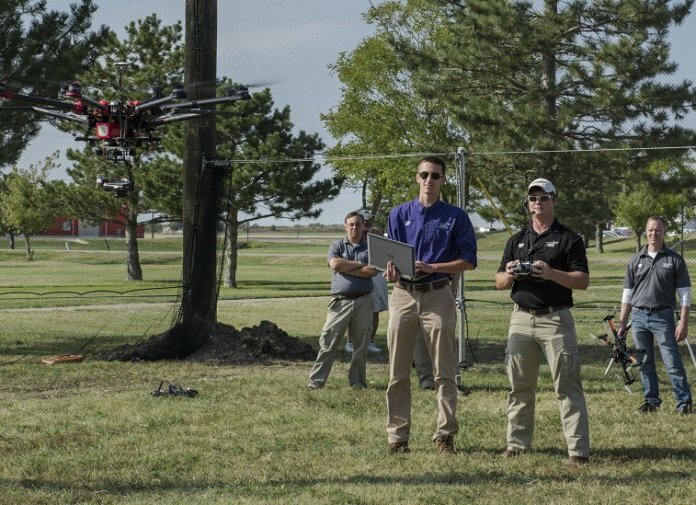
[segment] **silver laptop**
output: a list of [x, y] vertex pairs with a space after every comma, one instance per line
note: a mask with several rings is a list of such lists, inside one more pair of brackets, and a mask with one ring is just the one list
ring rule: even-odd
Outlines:
[[398, 269], [403, 280], [416, 281], [428, 275], [415, 275], [415, 254], [413, 246], [376, 234], [368, 233], [367, 238], [369, 265], [374, 268], [381, 271], [386, 271], [388, 262], [391, 261]]

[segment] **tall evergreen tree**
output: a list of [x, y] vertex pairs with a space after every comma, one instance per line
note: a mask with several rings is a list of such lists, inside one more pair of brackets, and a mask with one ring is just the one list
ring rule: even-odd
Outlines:
[[[226, 192], [222, 197], [220, 220], [226, 226], [226, 254], [223, 277], [224, 284], [228, 287], [236, 287], [238, 233], [243, 224], [267, 218], [286, 219], [293, 220], [318, 217], [321, 211], [316, 206], [339, 195], [342, 182], [341, 176], [316, 179], [321, 166], [311, 158], [325, 146], [317, 135], [305, 132], [293, 133], [289, 105], [281, 109], [274, 108], [271, 91], [267, 88], [260, 92], [253, 93], [249, 101], [238, 102], [233, 108], [227, 108], [216, 118], [217, 128], [217, 150], [219, 159], [232, 161], [230, 169], [217, 168], [226, 174]], [[168, 137], [165, 145], [175, 153], [181, 153], [181, 138], [174, 134]], [[157, 161], [173, 168], [169, 170], [157, 170], [158, 174], [172, 173], [178, 161], [174, 158], [164, 156]], [[225, 89], [238, 86], [227, 79], [222, 79], [218, 85], [218, 94], [224, 93]]]
[[[90, 31], [92, 15], [97, 9], [95, 0], [80, 0], [70, 5], [68, 12], [47, 9], [45, 0], [4, 0], [0, 12], [0, 78], [10, 89], [14, 86], [41, 96], [52, 96], [60, 83], [74, 79], [76, 74], [85, 67], [91, 65], [108, 31], [105, 26], [95, 31]], [[0, 166], [13, 164], [18, 160], [29, 141], [38, 133], [43, 118], [34, 113], [22, 112], [3, 108], [19, 105], [0, 100]]]
[[[138, 250], [137, 231], [140, 216], [146, 211], [154, 209], [165, 200], [181, 199], [181, 167], [177, 167], [176, 185], [164, 186], [158, 183], [158, 171], [169, 169], [152, 160], [154, 152], [135, 151], [135, 156], [126, 163], [106, 161], [90, 146], [80, 152], [70, 149], [67, 156], [75, 163], [67, 172], [76, 184], [73, 211], [77, 216], [98, 220], [106, 219], [124, 224], [127, 249], [127, 260], [126, 267], [128, 280], [142, 280], [143, 276]], [[78, 76], [83, 85], [83, 92], [87, 95], [111, 101], [141, 100], [147, 97], [153, 87], [169, 92], [172, 85], [183, 80], [183, 62], [182, 27], [180, 23], [165, 27], [155, 13], [143, 19], [128, 24], [124, 39], [120, 41], [114, 33], [110, 33], [99, 56], [89, 68]], [[112, 181], [132, 177], [136, 189], [124, 198], [116, 198], [111, 194], [95, 188], [95, 181], [98, 176], [104, 176]], [[161, 128], [158, 133], [164, 134], [167, 128]]]

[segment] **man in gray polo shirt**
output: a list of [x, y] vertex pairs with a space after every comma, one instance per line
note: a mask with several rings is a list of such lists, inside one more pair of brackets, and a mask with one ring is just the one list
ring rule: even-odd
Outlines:
[[372, 278], [378, 271], [368, 266], [368, 255], [367, 244], [362, 240], [364, 223], [363, 217], [357, 212], [351, 212], [344, 218], [346, 237], [331, 243], [328, 254], [328, 264], [333, 272], [331, 286], [331, 300], [329, 304], [327, 317], [319, 340], [320, 350], [310, 373], [308, 388], [314, 390], [323, 388], [330, 373], [341, 340], [347, 331], [354, 346], [348, 377], [350, 386], [355, 389], [366, 389], [366, 357], [371, 328], [373, 305], [371, 293], [373, 288]]
[[[620, 335], [626, 334], [628, 318], [633, 308], [632, 325], [633, 336], [636, 347], [646, 352], [640, 370], [645, 402], [639, 407], [639, 412], [646, 413], [658, 411], [661, 404], [655, 363], [654, 340], [658, 343], [661, 355], [666, 367], [676, 400], [676, 411], [682, 414], [692, 413], [692, 396], [677, 343], [687, 338], [689, 313], [691, 302], [691, 286], [686, 264], [682, 256], [665, 246], [666, 225], [664, 219], [658, 216], [650, 216], [646, 226], [647, 246], [629, 259], [624, 283], [619, 330]], [[681, 310], [679, 322], [675, 325], [675, 293], [680, 302]]]

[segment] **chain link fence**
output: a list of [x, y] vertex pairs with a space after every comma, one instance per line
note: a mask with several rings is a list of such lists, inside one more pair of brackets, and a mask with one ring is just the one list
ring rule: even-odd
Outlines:
[[[126, 281], [126, 242], [121, 238], [33, 238], [34, 258], [29, 262], [21, 248], [0, 247], [0, 363], [11, 363], [20, 360], [33, 360], [44, 355], [83, 354], [97, 356], [102, 352], [127, 343], [136, 343], [170, 329], [178, 314], [181, 290], [181, 236], [147, 234], [138, 240], [144, 281]], [[249, 247], [255, 243], [280, 244], [281, 249], [241, 249], [239, 255], [240, 284], [238, 288], [220, 288], [220, 304], [233, 299], [304, 296], [326, 297], [329, 289], [329, 274], [325, 261], [327, 244], [341, 235], [338, 231], [313, 233], [297, 228], [291, 230], [251, 234], [246, 230], [240, 233], [240, 242]], [[464, 307], [465, 311], [466, 359], [470, 362], [502, 361], [508, 319], [513, 306], [508, 291], [496, 291], [493, 281], [507, 233], [481, 233], [479, 267], [465, 275]], [[604, 254], [588, 249], [591, 278], [589, 290], [574, 292], [574, 312], [580, 344], [591, 353], [607, 354], [593, 337], [605, 331], [602, 322], [605, 316], [619, 312], [625, 266], [636, 245], [631, 236], [607, 240]], [[670, 243], [686, 258], [693, 284], [696, 279], [696, 237], [691, 234], [681, 244], [674, 240]], [[307, 319], [307, 335], [319, 334], [323, 320]], [[289, 265], [302, 271], [297, 279], [283, 279]], [[274, 320], [271, 311], [267, 319]]]

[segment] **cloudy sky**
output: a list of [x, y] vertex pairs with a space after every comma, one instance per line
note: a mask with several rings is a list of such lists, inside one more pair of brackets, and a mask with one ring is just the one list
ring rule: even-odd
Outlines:
[[[318, 117], [340, 102], [340, 83], [328, 67], [343, 52], [350, 52], [362, 39], [372, 34], [373, 28], [365, 23], [362, 16], [370, 7], [370, 0], [218, 0], [218, 75], [229, 77], [238, 82], [249, 83], [260, 82], [269, 83], [277, 107], [290, 106], [292, 119], [297, 129], [319, 133], [326, 144], [333, 145], [332, 141]], [[120, 33], [130, 21], [140, 19], [154, 12], [168, 25], [184, 18], [185, 0], [97, 0], [99, 7], [95, 19], [95, 25], [105, 24]], [[693, 43], [696, 30], [696, 14], [692, 13], [685, 24], [672, 31], [672, 59], [680, 64], [678, 79], [686, 78], [696, 82], [696, 63], [693, 59]], [[22, 162], [38, 163], [55, 150], [62, 150], [75, 144], [71, 137], [46, 126], [45, 132], [28, 147]], [[360, 196], [346, 189], [338, 199], [323, 207], [324, 211], [318, 221], [326, 224], [340, 223], [346, 212], [360, 206]], [[47, 0], [50, 8], [65, 10], [72, 0]]]

